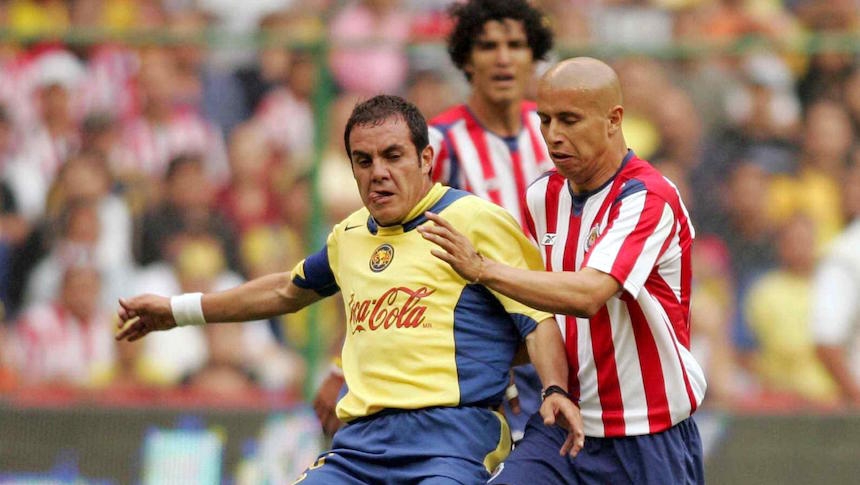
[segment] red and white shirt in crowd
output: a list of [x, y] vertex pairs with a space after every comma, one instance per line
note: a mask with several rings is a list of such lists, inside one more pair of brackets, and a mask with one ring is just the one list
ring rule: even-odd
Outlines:
[[275, 149], [291, 155], [296, 163], [309, 163], [314, 145], [314, 122], [312, 109], [309, 102], [296, 97], [291, 90], [285, 87], [279, 87], [266, 94], [262, 100], [254, 115], [254, 120], [262, 129], [267, 142]]
[[529, 187], [527, 197], [531, 218], [530, 229], [541, 248], [547, 271], [575, 271], [589, 267], [611, 275], [622, 284], [622, 290], [614, 296], [591, 318], [556, 315], [565, 336], [570, 372], [569, 389], [579, 398], [587, 437], [620, 437], [660, 432], [689, 417], [702, 402], [706, 387], [703, 371], [690, 352], [691, 247], [694, 231], [676, 187], [652, 166], [629, 151], [616, 175], [602, 187], [591, 192], [574, 195], [563, 176], [552, 170]]
[[17, 366], [24, 381], [32, 383], [47, 382], [65, 382], [69, 384], [85, 386], [92, 383], [93, 378], [102, 374], [114, 364], [116, 357], [115, 342], [113, 336], [113, 326], [108, 314], [100, 314], [90, 321], [82, 322], [59, 304], [45, 304], [32, 307], [23, 314], [16, 328], [16, 351], [12, 354], [17, 357]]
[[553, 166], [540, 132], [540, 123], [534, 102], [524, 101], [521, 105], [522, 128], [516, 136], [502, 137], [485, 128], [466, 105], [455, 106], [432, 119], [429, 127], [430, 143], [434, 150], [435, 158], [432, 176], [434, 180], [453, 187], [469, 191], [506, 209], [526, 228], [527, 212], [525, 201], [526, 190], [530, 183]]
[[189, 109], [181, 109], [174, 112], [165, 123], [154, 123], [142, 116], [132, 119], [123, 126], [121, 140], [122, 152], [119, 169], [123, 171], [130, 170], [161, 179], [171, 159], [181, 154], [198, 154], [202, 156], [207, 173], [216, 184], [224, 184], [229, 176], [229, 169], [225, 143], [220, 131], [211, 123]]

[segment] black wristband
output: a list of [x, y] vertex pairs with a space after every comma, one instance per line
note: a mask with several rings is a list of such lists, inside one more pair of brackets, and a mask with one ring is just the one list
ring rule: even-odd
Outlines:
[[541, 397], [542, 401], [546, 399], [549, 395], [554, 394], [561, 394], [568, 398], [568, 399], [572, 400], [570, 394], [561, 387], [557, 385], [551, 385], [542, 390]]

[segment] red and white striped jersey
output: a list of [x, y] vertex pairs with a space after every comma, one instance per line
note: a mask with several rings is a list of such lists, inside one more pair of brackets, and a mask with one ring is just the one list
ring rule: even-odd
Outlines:
[[297, 98], [288, 88], [280, 87], [266, 94], [256, 111], [253, 119], [261, 126], [266, 139], [273, 148], [286, 153], [295, 158], [295, 163], [310, 163], [314, 145], [314, 123], [312, 109], [308, 101]]
[[565, 336], [570, 372], [569, 390], [579, 398], [587, 436], [618, 437], [660, 432], [689, 417], [702, 402], [706, 387], [703, 371], [690, 352], [690, 333], [691, 247], [694, 231], [676, 187], [652, 166], [629, 151], [616, 175], [602, 187], [589, 193], [573, 195], [564, 177], [553, 170], [529, 187], [527, 197], [530, 214], [529, 227], [541, 248], [547, 271], [577, 271], [587, 266], [609, 274], [621, 283], [623, 290], [614, 296], [591, 318], [556, 315]]
[[94, 378], [110, 369], [116, 361], [116, 350], [111, 319], [108, 313], [100, 314], [90, 322], [81, 322], [67, 310], [58, 304], [45, 304], [32, 307], [23, 314], [16, 328], [15, 350], [12, 355], [24, 380], [31, 383], [59, 381], [75, 385], [91, 385]]
[[189, 153], [202, 155], [207, 173], [213, 181], [219, 184], [225, 183], [229, 176], [229, 168], [224, 140], [220, 131], [212, 124], [190, 110], [178, 110], [173, 113], [168, 121], [162, 124], [155, 124], [140, 116], [127, 122], [123, 127], [121, 137], [121, 153], [116, 162], [122, 166], [116, 168], [123, 171], [131, 170], [146, 174], [152, 177], [161, 178], [165, 172], [170, 160], [176, 156]]
[[553, 167], [540, 131], [540, 123], [534, 102], [522, 101], [521, 106], [522, 128], [519, 134], [513, 137], [502, 137], [486, 129], [466, 105], [459, 105], [449, 109], [431, 120], [429, 128], [430, 139], [435, 155], [432, 179], [447, 185], [469, 191], [506, 209], [520, 222], [521, 227], [526, 228], [526, 214], [525, 195], [528, 185], [543, 173]]

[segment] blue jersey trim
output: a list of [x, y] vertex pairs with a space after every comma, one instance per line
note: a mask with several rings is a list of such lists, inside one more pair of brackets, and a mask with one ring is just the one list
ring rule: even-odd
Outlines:
[[[477, 406], [497, 406], [501, 403], [509, 380], [508, 371], [520, 340], [520, 334], [517, 330], [521, 325], [516, 316], [512, 317], [493, 294], [482, 285], [466, 285], [454, 310], [454, 331], [455, 357], [462, 405]], [[494, 345], [486, 344], [494, 341]]]
[[622, 200], [636, 193], [647, 190], [645, 184], [641, 181], [637, 179], [629, 179], [625, 184], [625, 185], [621, 191], [617, 196], [615, 200], [617, 202]]
[[306, 258], [303, 264], [305, 278], [296, 275], [293, 279], [293, 283], [300, 288], [312, 290], [322, 296], [330, 296], [341, 290], [337, 284], [328, 259], [327, 245], [322, 248], [322, 249]]

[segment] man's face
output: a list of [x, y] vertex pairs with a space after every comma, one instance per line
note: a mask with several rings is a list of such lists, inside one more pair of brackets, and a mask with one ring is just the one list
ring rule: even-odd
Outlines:
[[393, 116], [376, 125], [355, 125], [349, 136], [351, 153], [350, 154], [352, 170], [363, 202], [379, 225], [386, 226], [402, 223], [409, 212], [428, 191], [431, 183], [429, 177], [433, 153], [432, 147], [426, 147], [419, 156], [411, 139], [409, 129], [405, 120], [398, 116]]
[[522, 22], [510, 19], [500, 21], [490, 20], [484, 26], [483, 31], [475, 41], [468, 61], [464, 67], [465, 72], [471, 76], [471, 84], [474, 92], [494, 104], [517, 102], [523, 99], [529, 82], [534, 72], [533, 54]]
[[552, 86], [549, 82], [542, 80], [538, 85], [537, 108], [541, 123], [541, 132], [545, 140], [551, 157], [560, 174], [578, 185], [587, 185], [601, 169], [600, 160], [609, 148], [610, 133], [620, 128], [621, 114], [602, 109], [592, 92], [574, 88], [563, 89]]

